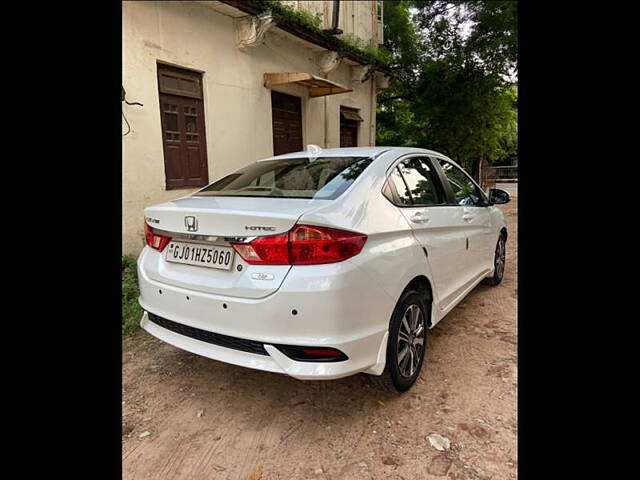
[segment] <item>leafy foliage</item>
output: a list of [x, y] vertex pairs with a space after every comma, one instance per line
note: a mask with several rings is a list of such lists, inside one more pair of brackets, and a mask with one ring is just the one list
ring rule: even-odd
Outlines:
[[496, 1], [492, 0], [483, 2], [469, 2], [470, 19], [475, 23], [475, 27], [468, 40], [469, 49], [478, 53], [479, 57], [483, 59], [484, 64], [487, 69], [498, 74], [512, 70], [517, 71], [517, 1]]
[[390, 58], [388, 52], [372, 43], [365, 42], [358, 37], [351, 35], [338, 36], [325, 32], [322, 28], [322, 17], [318, 14], [314, 15], [303, 9], [296, 9], [277, 0], [252, 0], [256, 7], [262, 12], [270, 12], [277, 23], [290, 23], [308, 30], [322, 37], [334, 50], [343, 55], [351, 53], [364, 58], [368, 64], [375, 68], [386, 70]]
[[295, 9], [276, 0], [267, 0], [259, 2], [264, 10], [270, 11], [276, 20], [281, 19], [286, 19], [301, 26], [318, 33], [322, 31], [322, 16], [319, 14], [313, 14], [303, 9]]
[[396, 83], [415, 81], [416, 67], [420, 62], [421, 47], [420, 38], [411, 19], [410, 6], [412, 2], [404, 1], [386, 1], [384, 5], [384, 47], [390, 58], [389, 65]]
[[415, 146], [438, 150], [450, 156], [473, 172], [481, 159], [495, 161], [517, 152], [517, 89], [513, 80], [517, 72], [517, 3], [509, 1], [413, 1], [385, 2], [385, 47], [391, 52], [394, 83], [379, 96], [377, 144]]
[[472, 170], [475, 161], [481, 159], [496, 160], [509, 154], [507, 147], [512, 146], [516, 137], [516, 104], [515, 89], [502, 83], [494, 77], [485, 75], [482, 70], [472, 63], [460, 67], [447, 62], [427, 62], [423, 66], [417, 88], [422, 94], [417, 96], [412, 106], [416, 116], [427, 119], [426, 126], [420, 139], [421, 143], [430, 145], [434, 149], [445, 152], [455, 160]]
[[138, 303], [139, 291], [136, 267], [136, 260], [130, 256], [122, 256], [122, 331], [124, 335], [130, 335], [136, 332], [139, 327], [139, 322], [142, 315], [142, 309]]

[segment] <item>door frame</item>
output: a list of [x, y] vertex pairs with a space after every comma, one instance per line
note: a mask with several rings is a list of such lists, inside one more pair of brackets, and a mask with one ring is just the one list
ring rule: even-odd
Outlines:
[[466, 172], [462, 166], [458, 165], [452, 160], [442, 155], [426, 154], [432, 161], [440, 179], [447, 196], [449, 202], [453, 205], [458, 205], [455, 200], [455, 196], [452, 189], [447, 176], [446, 175], [439, 162], [433, 160], [443, 160], [455, 167], [459, 168], [478, 189], [480, 193], [480, 196], [483, 202], [482, 205], [476, 205], [473, 207], [480, 207], [478, 206], [486, 207], [491, 206], [482, 189], [474, 179]]

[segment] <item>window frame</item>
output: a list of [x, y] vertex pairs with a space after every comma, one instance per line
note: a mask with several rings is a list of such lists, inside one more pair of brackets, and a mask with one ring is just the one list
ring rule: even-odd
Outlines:
[[[401, 157], [395, 161], [387, 170], [385, 174], [385, 179], [381, 191], [382, 195], [394, 205], [399, 208], [426, 208], [446, 206], [450, 206], [449, 202], [450, 200], [449, 195], [442, 180], [441, 172], [436, 168], [434, 160], [429, 154], [423, 153], [413, 153]], [[426, 163], [434, 173], [432, 180], [438, 197], [441, 203], [435, 204], [417, 204], [413, 203], [413, 197], [404, 177], [404, 176], [399, 168], [399, 164], [405, 161], [415, 157], [426, 159]], [[391, 174], [394, 169], [398, 169], [399, 174], [407, 189], [412, 203], [408, 205], [403, 204], [399, 202], [400, 197], [393, 181], [390, 181]], [[386, 189], [390, 190], [392, 198], [389, 198], [385, 192]]]
[[473, 178], [461, 167], [456, 164], [450, 159], [446, 157], [437, 155], [428, 155], [432, 160], [432, 164], [434, 164], [439, 175], [442, 184], [448, 198], [449, 206], [462, 206], [456, 200], [455, 195], [445, 172], [440, 163], [442, 161], [450, 164], [454, 168], [459, 169], [476, 188], [481, 203], [477, 205], [469, 205], [467, 206], [480, 207], [486, 207], [491, 205], [485, 193]]
[[[383, 185], [383, 189], [382, 193], [391, 203], [397, 207], [402, 208], [409, 208], [417, 207], [413, 204], [413, 200], [410, 192], [402, 174], [397, 165], [395, 165], [388, 173], [385, 181]], [[410, 204], [401, 203], [400, 199], [400, 195], [397, 190], [395, 183], [391, 179], [392, 172], [397, 170], [403, 183], [405, 187], [409, 193]], [[391, 198], [388, 197], [385, 192], [387, 188], [391, 194]]]
[[381, 45], [384, 43], [384, 4], [383, 0], [375, 0], [375, 19], [374, 24], [375, 30], [375, 37], [378, 44]]
[[384, 5], [383, 0], [376, 0], [376, 18], [378, 22], [383, 22], [383, 15]]

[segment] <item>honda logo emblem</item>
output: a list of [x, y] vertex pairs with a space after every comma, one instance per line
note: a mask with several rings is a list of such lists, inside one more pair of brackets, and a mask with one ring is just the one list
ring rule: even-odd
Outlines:
[[198, 224], [197, 220], [195, 216], [186, 216], [185, 219], [185, 226], [188, 232], [194, 232], [198, 230]]

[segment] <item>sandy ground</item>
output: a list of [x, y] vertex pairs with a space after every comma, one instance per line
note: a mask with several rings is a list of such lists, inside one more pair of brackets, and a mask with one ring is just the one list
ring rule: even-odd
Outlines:
[[[403, 395], [382, 388], [365, 374], [334, 381], [299, 381], [288, 377], [224, 364], [188, 353], [163, 343], [143, 332], [123, 342], [123, 470], [125, 479], [456, 479], [514, 479], [517, 471], [516, 416], [517, 197], [503, 207], [509, 227], [506, 274], [503, 283], [497, 287], [479, 286], [429, 333], [427, 361], [415, 386]], [[426, 437], [436, 432], [451, 441], [450, 450], [441, 452], [432, 447]]]

